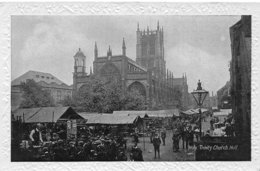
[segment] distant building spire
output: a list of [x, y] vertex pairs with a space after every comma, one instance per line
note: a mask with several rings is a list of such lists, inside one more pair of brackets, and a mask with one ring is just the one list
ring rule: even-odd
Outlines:
[[137, 31], [140, 31], [139, 26], [139, 21], [137, 24]]
[[159, 30], [159, 19], [157, 22], [157, 30]]
[[123, 38], [122, 51], [123, 56], [126, 56], [126, 50], [125, 39]]
[[95, 43], [94, 53], [95, 59], [98, 58], [98, 50], [96, 42]]
[[[109, 50], [108, 48], [107, 56], [110, 57], [112, 56], [112, 51], [110, 47], [110, 44], [109, 46]], [[109, 57], [109, 59], [110, 59], [110, 58]]]

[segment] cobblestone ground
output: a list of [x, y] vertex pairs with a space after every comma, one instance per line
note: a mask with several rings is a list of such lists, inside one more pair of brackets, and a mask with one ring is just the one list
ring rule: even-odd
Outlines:
[[[142, 149], [144, 161], [191, 161], [195, 160], [195, 152], [194, 148], [191, 147], [187, 150], [182, 149], [182, 141], [180, 141], [180, 151], [178, 152], [173, 152], [172, 145], [172, 131], [167, 131], [166, 143], [165, 146], [161, 145], [160, 148], [160, 159], [154, 159], [154, 148], [152, 143], [150, 143], [150, 138], [148, 137], [140, 137], [139, 140], [138, 147]], [[129, 150], [134, 145], [133, 140], [131, 137], [129, 140], [128, 138], [127, 146]]]

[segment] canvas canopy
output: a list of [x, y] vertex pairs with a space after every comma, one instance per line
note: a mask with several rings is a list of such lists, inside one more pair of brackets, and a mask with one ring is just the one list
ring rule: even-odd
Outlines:
[[215, 117], [222, 116], [228, 116], [230, 114], [228, 112], [224, 111], [221, 111], [217, 112], [213, 112], [213, 116], [217, 116]]
[[150, 116], [147, 115], [147, 111], [115, 111], [114, 110], [113, 115], [124, 116], [139, 116], [141, 118], [146, 118]]
[[35, 108], [21, 109], [17, 109], [17, 110], [13, 112], [14, 118], [20, 118], [21, 121], [25, 123], [49, 123], [56, 122], [59, 120], [78, 119], [84, 119], [79, 115], [70, 107], [43, 107], [41, 108]]
[[[190, 109], [186, 111], [182, 111], [182, 113], [188, 115], [192, 115], [199, 114], [199, 108], [195, 109]], [[207, 112], [208, 110], [209, 109], [201, 108], [201, 113]]]
[[230, 114], [232, 113], [232, 109], [220, 109], [221, 112], [224, 112]]
[[93, 125], [99, 125], [97, 124], [104, 125], [125, 125], [134, 124], [140, 120], [140, 117], [135, 115], [131, 116], [122, 116], [110, 114], [89, 114], [79, 113], [85, 120], [86, 118], [86, 124]]
[[178, 109], [168, 109], [170, 110], [165, 110], [149, 111], [115, 111], [114, 110], [113, 115], [130, 116], [137, 115], [135, 116], [140, 116], [141, 118], [150, 117], [158, 117], [163, 118], [168, 117], [179, 116], [180, 114]]

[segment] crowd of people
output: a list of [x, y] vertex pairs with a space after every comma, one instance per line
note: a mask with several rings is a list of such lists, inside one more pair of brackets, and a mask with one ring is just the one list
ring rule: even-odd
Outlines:
[[[77, 137], [75, 140], [75, 136], [67, 137], [65, 128], [66, 130], [66, 125], [60, 124], [55, 124], [52, 129], [47, 125], [37, 124], [32, 127], [30, 131], [19, 141], [19, 147], [14, 148], [12, 149], [14, 160], [33, 161], [127, 161], [128, 159], [127, 155], [126, 142], [122, 134], [117, 134], [111, 133], [111, 128], [107, 127], [104, 130], [103, 128], [92, 130], [87, 127], [83, 127], [79, 128]], [[138, 151], [137, 148], [131, 150], [131, 153]], [[133, 155], [132, 160], [137, 160], [136, 155]]]
[[197, 142], [199, 139], [199, 128], [197, 125], [193, 125], [193, 127], [190, 122], [187, 122], [183, 119], [178, 119], [174, 122], [173, 135], [172, 139], [173, 141], [173, 150], [174, 152], [178, 152], [180, 148], [179, 145], [180, 140], [182, 140], [182, 148], [188, 150], [189, 148], [194, 146], [194, 140], [195, 138]]

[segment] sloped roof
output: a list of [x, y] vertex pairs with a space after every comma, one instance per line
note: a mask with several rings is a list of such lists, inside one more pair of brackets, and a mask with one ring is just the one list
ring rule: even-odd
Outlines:
[[[84, 119], [79, 115], [70, 107], [43, 107], [41, 108], [35, 108], [21, 109], [17, 109], [17, 110], [13, 112], [15, 120], [18, 117], [16, 116], [20, 116], [22, 120], [22, 122], [29, 123], [45, 123], [56, 122], [60, 119]], [[24, 120], [23, 118], [24, 116]]]
[[[191, 109], [184, 111], [181, 112], [187, 115], [192, 115], [199, 114], [199, 108], [195, 109]], [[201, 113], [203, 113], [209, 111], [208, 109], [202, 108], [201, 109]]]
[[228, 112], [224, 111], [220, 111], [218, 112], [213, 112], [213, 116], [228, 116], [230, 114]]
[[147, 113], [149, 117], [167, 117], [180, 116], [180, 113], [178, 109], [170, 109], [168, 110], [164, 110], [152, 111], [148, 111], [148, 113]]
[[123, 116], [135, 116], [133, 115], [138, 116], [141, 118], [148, 117], [150, 117], [147, 115], [147, 111], [114, 111], [113, 113], [114, 115]]
[[130, 63], [138, 68], [139, 68], [145, 72], [147, 72], [147, 69], [137, 64], [136, 62], [131, 59], [127, 57], [129, 63]]
[[37, 81], [37, 83], [42, 81], [48, 84], [50, 84], [54, 83], [58, 85], [69, 86], [51, 74], [50, 73], [46, 73], [35, 71], [29, 71], [25, 73], [19, 77], [13, 80], [11, 83], [12, 86], [19, 85], [22, 83], [20, 82], [26, 82], [27, 79], [33, 79], [36, 83]]
[[109, 114], [95, 114], [79, 113], [83, 118], [87, 120], [86, 123], [87, 124], [93, 125], [100, 124], [115, 125], [132, 124], [133, 124], [141, 117], [137, 116], [124, 116]]
[[220, 109], [221, 112], [225, 112], [229, 114], [232, 113], [232, 109]]
[[175, 116], [179, 116], [179, 110], [177, 109], [171, 109], [167, 110], [163, 110], [149, 111], [114, 111], [113, 114], [118, 115], [122, 115], [126, 116], [127, 114], [127, 116], [136, 115], [141, 117], [142, 118], [146, 117], [144, 116], [153, 117], [172, 117], [173, 115]]
[[[186, 111], [182, 111], [183, 114], [190, 115], [199, 114], [199, 108], [195, 109], [190, 109]], [[203, 113], [208, 111], [208, 109], [202, 108], [201, 109], [202, 114]]]
[[12, 112], [13, 115], [15, 120], [19, 119], [20, 118], [22, 122], [26, 122], [28, 119], [29, 118], [31, 117], [38, 112], [41, 108], [23, 108], [21, 109], [17, 109], [13, 111]]

